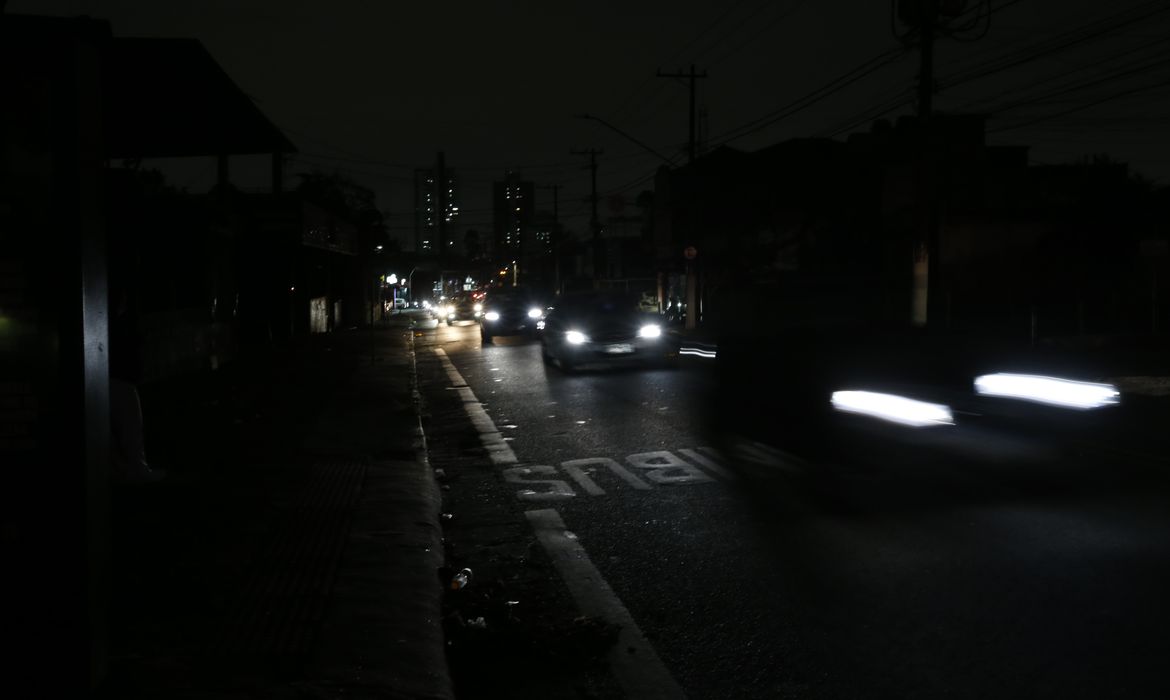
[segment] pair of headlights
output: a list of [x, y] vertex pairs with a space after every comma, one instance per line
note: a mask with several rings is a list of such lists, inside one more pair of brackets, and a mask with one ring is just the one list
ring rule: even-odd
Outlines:
[[[638, 332], [638, 337], [647, 339], [651, 339], [660, 337], [662, 332], [660, 326], [656, 324], [648, 324], [641, 327]], [[576, 330], [569, 330], [566, 334], [566, 339], [570, 344], [579, 345], [586, 343], [590, 339], [583, 333]]]
[[[527, 316], [532, 319], [538, 319], [543, 316], [543, 312], [538, 308], [532, 308], [527, 312]], [[486, 321], [498, 321], [500, 317], [500, 313], [493, 311], [489, 311], [483, 315]], [[478, 311], [483, 308], [478, 304], [476, 310]]]
[[[1007, 373], [997, 373], [977, 377], [974, 383], [976, 393], [980, 395], [1035, 402], [1064, 408], [1086, 410], [1100, 408], [1118, 403], [1120, 395], [1114, 385], [1079, 381], [1043, 376]], [[867, 415], [885, 420], [915, 427], [955, 424], [950, 406], [919, 401], [907, 397], [868, 391], [837, 391], [832, 394], [831, 402], [836, 410]]]

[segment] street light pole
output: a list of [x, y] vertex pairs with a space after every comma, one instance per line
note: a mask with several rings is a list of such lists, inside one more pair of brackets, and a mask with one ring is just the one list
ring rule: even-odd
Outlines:
[[412, 277], [414, 273], [419, 267], [415, 265], [407, 275], [407, 286], [409, 293], [411, 303], [415, 302], [413, 291]]

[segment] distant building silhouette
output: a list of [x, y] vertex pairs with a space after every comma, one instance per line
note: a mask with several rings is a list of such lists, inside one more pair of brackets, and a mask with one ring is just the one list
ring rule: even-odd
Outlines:
[[415, 169], [414, 183], [415, 249], [418, 254], [437, 254], [451, 251], [455, 244], [455, 233], [460, 213], [460, 195], [457, 173], [443, 165], [441, 155], [435, 168]]

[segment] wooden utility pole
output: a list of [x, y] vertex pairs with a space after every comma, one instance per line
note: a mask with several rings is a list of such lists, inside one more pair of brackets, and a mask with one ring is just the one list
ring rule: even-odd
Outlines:
[[573, 149], [570, 154], [577, 155], [588, 155], [590, 159], [591, 181], [591, 221], [594, 273], [594, 280], [600, 279], [604, 271], [605, 256], [601, 240], [601, 224], [598, 216], [597, 167], [596, 156], [605, 153], [601, 149]]
[[688, 72], [684, 73], [680, 70], [676, 73], [663, 73], [660, 69], [657, 73], [657, 77], [672, 78], [687, 78], [689, 82], [689, 111], [688, 116], [689, 128], [688, 151], [688, 162], [693, 162], [697, 154], [696, 123], [696, 79], [708, 77], [705, 71], [697, 74], [694, 64], [691, 64]]

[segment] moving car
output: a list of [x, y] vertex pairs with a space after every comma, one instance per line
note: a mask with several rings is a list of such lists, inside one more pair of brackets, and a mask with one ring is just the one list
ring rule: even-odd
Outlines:
[[610, 365], [649, 364], [663, 366], [677, 366], [680, 346], [676, 336], [665, 333], [658, 315], [641, 311], [637, 296], [622, 292], [592, 291], [564, 295], [545, 319], [542, 341], [542, 356], [546, 363], [554, 363], [566, 371], [588, 365]]
[[[918, 491], [923, 502], [945, 491], [973, 499], [982, 484], [1030, 488], [1033, 481], [1047, 489], [1073, 484], [1083, 441], [1102, 438], [1117, 424], [1119, 395], [1115, 387], [1092, 379], [1098, 374], [1079, 363], [997, 338], [955, 331], [857, 323], [837, 324], [825, 322], [756, 327], [730, 326], [720, 339], [713, 396], [703, 397], [714, 442], [757, 493], [768, 493], [803, 507], [832, 504], [847, 495], [857, 501], [895, 502]], [[874, 494], [885, 483], [884, 500]]]
[[474, 300], [470, 295], [463, 295], [452, 300], [445, 306], [444, 315], [446, 321], [448, 325], [452, 325], [454, 322], [464, 320], [475, 320], [480, 317], [482, 310], [482, 305]]
[[536, 334], [538, 324], [543, 318], [545, 310], [529, 289], [522, 287], [501, 287], [489, 290], [484, 299], [481, 321], [481, 339], [484, 344], [491, 344], [495, 336], [523, 335], [532, 337]]

